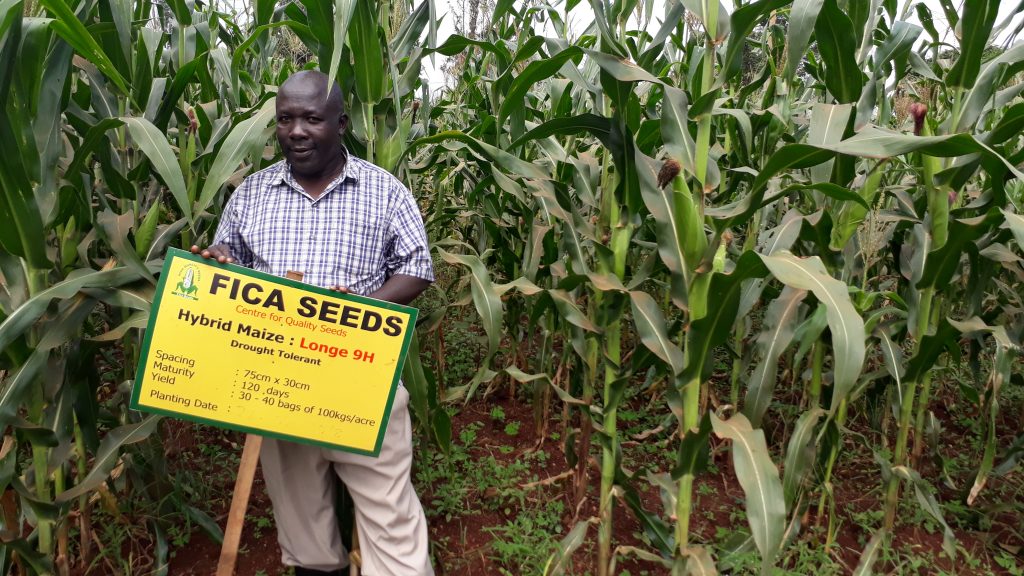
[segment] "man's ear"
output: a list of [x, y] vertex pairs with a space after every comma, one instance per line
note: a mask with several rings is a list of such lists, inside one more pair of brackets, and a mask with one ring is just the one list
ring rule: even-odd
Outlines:
[[346, 113], [342, 113], [339, 119], [338, 130], [339, 136], [343, 136], [347, 129], [348, 125], [348, 117]]

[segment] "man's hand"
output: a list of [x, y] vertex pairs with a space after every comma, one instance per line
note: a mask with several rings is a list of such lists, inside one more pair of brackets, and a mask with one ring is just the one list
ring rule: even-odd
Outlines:
[[396, 274], [388, 279], [377, 291], [367, 295], [368, 297], [404, 305], [410, 304], [416, 297], [430, 286], [431, 282], [417, 277], [400, 274]]
[[219, 244], [202, 249], [201, 249], [196, 245], [191, 246], [191, 251], [193, 254], [197, 254], [206, 259], [215, 258], [217, 262], [222, 264], [227, 263], [235, 263], [235, 259], [231, 256], [229, 247], [225, 244]]
[[335, 285], [328, 288], [333, 291], [338, 292], [345, 294], [348, 294], [352, 292], [346, 287], [344, 287], [339, 285]]

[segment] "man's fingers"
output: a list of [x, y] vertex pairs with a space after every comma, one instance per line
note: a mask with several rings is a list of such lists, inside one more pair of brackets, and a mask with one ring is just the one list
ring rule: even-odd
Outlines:
[[219, 263], [230, 263], [235, 262], [233, 258], [222, 250], [218, 250], [213, 253]]
[[347, 287], [339, 286], [341, 285], [336, 285], [329, 288], [333, 291], [334, 291], [347, 294], [351, 292], [350, 291]]
[[191, 248], [191, 253], [198, 254], [205, 259], [214, 258], [220, 263], [234, 263], [235, 259], [231, 257], [230, 252], [221, 245], [213, 246], [201, 249], [194, 244]]

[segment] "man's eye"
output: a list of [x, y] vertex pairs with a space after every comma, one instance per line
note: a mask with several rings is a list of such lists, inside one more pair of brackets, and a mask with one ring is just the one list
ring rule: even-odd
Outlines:
[[322, 120], [320, 118], [316, 117], [309, 117], [308, 120], [308, 122], [313, 123], [318, 123]]

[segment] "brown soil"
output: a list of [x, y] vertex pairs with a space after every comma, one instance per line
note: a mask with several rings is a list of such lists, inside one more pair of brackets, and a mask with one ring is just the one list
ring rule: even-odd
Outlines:
[[[597, 517], [599, 471], [594, 457], [589, 468], [589, 491], [583, 504], [572, 501], [572, 480], [559, 443], [547, 437], [541, 442], [534, 428], [532, 407], [523, 402], [495, 395], [463, 407], [453, 420], [453, 437], [457, 439], [461, 430], [476, 423], [476, 437], [469, 450], [472, 459], [494, 457], [500, 465], [511, 464], [528, 452], [544, 449], [550, 456], [543, 466], [535, 464], [531, 471], [537, 480], [528, 490], [531, 498], [564, 501], [563, 535], [579, 521]], [[980, 562], [980, 566], [964, 566], [944, 556], [941, 530], [931, 530], [907, 517], [893, 537], [893, 546], [933, 560], [928, 574], [941, 569], [954, 574], [984, 573], [1011, 574], [993, 561], [996, 551], [1016, 552], [1021, 565], [1023, 502], [991, 502], [984, 498], [975, 506], [984, 511], [997, 510], [985, 531], [950, 519], [960, 546]], [[515, 575], [515, 567], [498, 565], [493, 549], [494, 535], [486, 529], [505, 524], [518, 512], [505, 507], [496, 510], [487, 505], [493, 493], [470, 494], [469, 512], [457, 517], [429, 517], [435, 563], [439, 576]], [[846, 434], [836, 485], [836, 540], [829, 554], [852, 573], [871, 534], [853, 516], [881, 510], [879, 468], [871, 459], [870, 450], [852, 434]], [[733, 474], [727, 446], [712, 439], [714, 470], [698, 477], [692, 531], [696, 540], [713, 546], [727, 533], [746, 529], [741, 515], [743, 494]], [[258, 474], [249, 507], [249, 518], [263, 518], [259, 526], [253, 521], [246, 522], [237, 575], [284, 575], [264, 484]], [[172, 471], [180, 471], [182, 466], [197, 466], [199, 446], [215, 444], [228, 453], [240, 453], [243, 435], [181, 422], [167, 421], [168, 458]], [[173, 548], [169, 574], [213, 574], [221, 548], [200, 529], [195, 527], [184, 546]], [[615, 504], [614, 546], [650, 549], [643, 541], [641, 525], [621, 500]], [[210, 516], [222, 527], [227, 514], [233, 474], [213, 474], [222, 463], [208, 462], [213, 493], [225, 495], [219, 500], [195, 505], [211, 511]], [[828, 517], [818, 518], [816, 493], [798, 538], [813, 548], [822, 546]], [[589, 529], [587, 541], [573, 556], [570, 574], [594, 574], [597, 534], [595, 523]], [[668, 574], [662, 566], [627, 555], [618, 560], [616, 573], [629, 570], [631, 574]], [[645, 510], [658, 513], [662, 506], [659, 492], [642, 477], [636, 481]], [[947, 455], [970, 449], [967, 430], [951, 430]], [[1017, 482], [1016, 499], [1023, 495], [1018, 476], [991, 480], [986, 490], [993, 495], [1001, 482]], [[642, 442], [627, 439], [626, 448], [627, 465], [644, 454], [631, 454]], [[942, 487], [938, 496], [941, 503], [958, 500], [959, 492]], [[116, 574], [109, 563], [97, 563], [87, 574]], [[922, 463], [921, 472], [934, 486], [941, 486], [934, 470]], [[520, 422], [519, 433], [512, 440], [503, 428], [508, 422]], [[428, 503], [441, 486], [421, 488], [421, 499]], [[492, 421], [490, 412], [500, 406], [506, 415], [501, 422]], [[904, 495], [905, 511], [916, 510], [912, 494]], [[886, 574], [895, 567], [880, 564], [876, 568]], [[667, 442], [663, 435], [643, 442]], [[788, 558], [779, 563], [784, 568], [795, 560]], [[552, 422], [549, 435], [561, 425]], [[594, 445], [592, 454], [597, 457], [600, 448]]]

